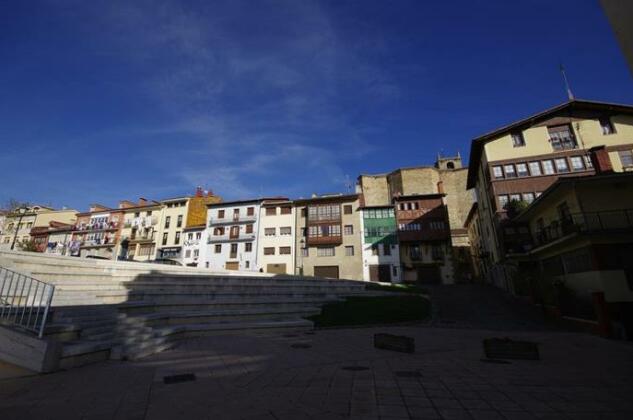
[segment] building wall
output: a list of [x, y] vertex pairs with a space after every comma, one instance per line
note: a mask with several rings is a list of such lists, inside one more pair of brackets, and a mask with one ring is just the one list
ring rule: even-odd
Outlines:
[[183, 250], [182, 255], [182, 264], [189, 266], [196, 266], [200, 268], [204, 267], [204, 252], [206, 248], [206, 238], [204, 225], [197, 229], [186, 229], [183, 233], [183, 237], [182, 246]]
[[[363, 278], [366, 281], [372, 281], [370, 270], [372, 265], [385, 265], [389, 266], [389, 271], [392, 283], [397, 283], [401, 282], [401, 269], [399, 248], [396, 231], [396, 221], [393, 212], [393, 207], [384, 207], [391, 211], [392, 217], [369, 217], [368, 212], [376, 209], [361, 209], [361, 226], [360, 234], [362, 238], [361, 243], [362, 248]], [[391, 232], [390, 234], [376, 235], [374, 233], [376, 228], [382, 228], [384, 232]], [[387, 246], [390, 251], [390, 255], [385, 255], [385, 249]], [[374, 246], [376, 250], [374, 253]]]
[[74, 224], [77, 220], [77, 210], [59, 210], [57, 211], [49, 211], [38, 213], [34, 223], [32, 227], [48, 227], [50, 222], [54, 221], [64, 223], [70, 224]]
[[[159, 221], [157, 226], [155, 258], [165, 258], [177, 260], [182, 260], [183, 230], [187, 224], [187, 218], [189, 199], [185, 197], [181, 199], [168, 200], [162, 201], [163, 206], [160, 215]], [[180, 223], [177, 222], [179, 217], [181, 218]], [[169, 217], [169, 225], [166, 224]]]
[[357, 193], [363, 193], [364, 206], [376, 206], [389, 205], [391, 202], [391, 197], [389, 191], [389, 185], [387, 179], [387, 175], [360, 175], [359, 180], [358, 189]]
[[[315, 266], [337, 266], [339, 270], [339, 277], [343, 279], [352, 279], [363, 280], [363, 274], [361, 242], [360, 228], [361, 224], [360, 220], [359, 201], [360, 200], [356, 199], [352, 201], [346, 200], [337, 201], [341, 206], [341, 235], [342, 242], [334, 246], [335, 256], [318, 256], [318, 246], [307, 246], [308, 250], [308, 256], [302, 256], [301, 252], [302, 244], [301, 240], [303, 239], [305, 245], [305, 238], [300, 233], [306, 228], [307, 217], [302, 214], [302, 210], [312, 202], [306, 201], [297, 204], [295, 210], [297, 223], [296, 234], [297, 264], [297, 272], [300, 273], [302, 268], [304, 276], [314, 276]], [[344, 235], [344, 225], [352, 225], [354, 234], [349, 235]], [[353, 247], [354, 251], [354, 256], [346, 256], [345, 246]], [[343, 205], [352, 205], [352, 214], [344, 214]], [[317, 199], [311, 203], [319, 202]]]
[[[237, 269], [241, 271], [258, 271], [257, 259], [258, 227], [260, 215], [260, 201], [244, 203], [232, 203], [214, 204], [210, 206], [207, 211], [206, 245], [204, 249], [204, 263], [206, 267], [216, 271], [223, 271], [227, 269], [227, 264], [237, 264]], [[239, 237], [236, 241], [230, 238], [231, 226], [238, 226]], [[236, 222], [232, 221], [234, 209], [239, 209], [240, 220]], [[224, 235], [214, 235], [214, 229], [224, 226], [225, 230]], [[230, 255], [231, 244], [237, 244], [237, 251], [235, 256]], [[254, 207], [254, 216], [247, 216], [247, 207]], [[249, 223], [253, 225], [253, 233], [246, 233], [246, 227]], [[221, 210], [225, 210], [225, 217], [220, 219], [219, 214]], [[247, 251], [245, 243], [251, 243], [251, 251]], [[216, 245], [220, 245], [220, 253], [216, 252]]]
[[[137, 208], [129, 208], [125, 209], [123, 227], [121, 231], [121, 241], [127, 239], [128, 245], [127, 257], [137, 261], [141, 261], [146, 262], [155, 259], [158, 224], [161, 219], [161, 205], [155, 205]], [[145, 225], [135, 224], [135, 222], [144, 220], [149, 221]], [[133, 229], [137, 225], [135, 239], [132, 239]]]
[[[295, 268], [295, 238], [296, 232], [294, 208], [290, 202], [274, 206], [268, 205], [261, 208], [261, 213], [258, 226], [259, 232], [257, 244], [257, 267], [265, 272], [278, 272], [279, 267], [269, 267], [269, 264], [285, 265], [284, 273], [289, 274], [294, 274]], [[281, 235], [279, 229], [283, 227], [289, 227], [292, 232], [288, 235]], [[290, 254], [280, 254], [280, 247], [290, 247]], [[274, 255], [264, 255], [264, 248], [274, 248]], [[290, 214], [281, 214], [281, 206], [290, 207]], [[276, 215], [267, 215], [266, 208], [275, 208]], [[271, 236], [265, 234], [267, 228], [275, 230], [275, 235]]]
[[[554, 117], [521, 131], [525, 140], [525, 146], [514, 148], [510, 134], [500, 136], [486, 143], [483, 147], [480, 165], [477, 172], [476, 193], [479, 204], [479, 224], [485, 252], [489, 255], [487, 280], [504, 288], [506, 272], [502, 262], [506, 255], [501, 241], [502, 233], [500, 226], [506, 217], [499, 201], [499, 195], [521, 194], [527, 192], [538, 193], [544, 191], [562, 176], [590, 175], [596, 172], [593, 167], [588, 167], [576, 173], [571, 169], [571, 161], [568, 161], [570, 172], [548, 175], [532, 176], [495, 180], [492, 173], [492, 167], [507, 164], [523, 163], [575, 156], [589, 156], [589, 148], [605, 145], [609, 154], [614, 171], [621, 171], [622, 167], [618, 150], [633, 150], [633, 117], [625, 115], [611, 115], [610, 119], [616, 133], [604, 134], [598, 118], [602, 114], [598, 111], [576, 111], [573, 118], [565, 117]], [[567, 123], [571, 125], [578, 147], [570, 150], [554, 151], [550, 141], [550, 137], [547, 127]]]

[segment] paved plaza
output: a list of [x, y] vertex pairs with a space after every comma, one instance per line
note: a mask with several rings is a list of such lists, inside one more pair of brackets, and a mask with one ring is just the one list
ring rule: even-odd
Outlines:
[[[437, 328], [421, 325], [402, 327], [342, 329], [292, 334], [250, 334], [210, 337], [184, 342], [176, 349], [135, 362], [106, 362], [55, 374], [1, 380], [0, 385], [0, 419], [54, 418], [77, 419], [287, 419], [455, 419], [604, 418], [633, 419], [633, 348], [628, 343], [605, 340], [591, 335], [548, 331], [526, 331], [509, 334], [493, 331], [453, 328]], [[503, 335], [537, 341], [541, 344], [542, 361], [482, 362], [482, 338]], [[414, 355], [373, 349], [372, 338], [377, 331], [414, 336], [417, 348]], [[165, 384], [164, 376], [195, 374], [195, 380]]]

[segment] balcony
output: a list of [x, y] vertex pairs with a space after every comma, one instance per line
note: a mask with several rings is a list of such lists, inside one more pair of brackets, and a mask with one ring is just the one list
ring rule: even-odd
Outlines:
[[134, 228], [149, 227], [154, 226], [158, 224], [158, 218], [154, 216], [148, 216], [144, 217], [136, 217], [132, 219], [127, 219], [124, 224], [124, 228]]
[[252, 223], [256, 221], [256, 217], [253, 213], [253, 215], [233, 215], [229, 217], [221, 218], [215, 218], [209, 219], [208, 226], [217, 226], [230, 224], [241, 223]]
[[333, 235], [331, 236], [307, 236], [306, 241], [307, 239], [307, 245], [311, 246], [318, 245], [338, 245], [342, 244], [342, 235]]
[[98, 222], [85, 224], [84, 223], [76, 225], [73, 230], [80, 231], [98, 231], [117, 230], [119, 226], [119, 222]]
[[228, 234], [216, 236], [210, 235], [207, 240], [207, 244], [218, 243], [234, 242], [247, 241], [255, 241], [255, 233], [241, 233], [238, 235], [228, 235]]
[[536, 231], [534, 237], [535, 245], [542, 246], [573, 234], [625, 233], [633, 233], [633, 209], [626, 209], [624, 210], [597, 212], [574, 213], [563, 219], [556, 220]]

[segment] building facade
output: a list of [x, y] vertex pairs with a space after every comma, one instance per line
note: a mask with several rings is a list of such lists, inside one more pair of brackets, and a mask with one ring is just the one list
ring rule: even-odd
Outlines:
[[355, 279], [359, 280], [363, 279], [361, 232], [360, 201], [358, 194], [334, 195], [315, 196], [309, 199], [295, 200], [296, 236], [296, 272], [308, 276], [332, 278]]
[[119, 206], [123, 212], [123, 227], [121, 231], [120, 254], [129, 260], [141, 261], [145, 262], [152, 261], [155, 257], [158, 226], [160, 219], [162, 207], [162, 203], [155, 201], [141, 198], [138, 203], [134, 203], [127, 201], [122, 201]]
[[[442, 238], [441, 248], [435, 239], [437, 247], [433, 248], [430, 243], [419, 248], [422, 244], [403, 243], [399, 238], [409, 238], [417, 234], [411, 233], [398, 233], [401, 264], [400, 272], [407, 271], [406, 276], [402, 275], [404, 281], [435, 282], [439, 279], [444, 283], [466, 281], [471, 277], [470, 246], [467, 230], [464, 225], [468, 212], [474, 201], [474, 192], [466, 188], [468, 168], [462, 167], [461, 155], [451, 157], [438, 157], [434, 166], [427, 166], [400, 168], [386, 174], [370, 175], [359, 175], [357, 183], [357, 192], [362, 194], [363, 207], [390, 206], [396, 209], [396, 199], [406, 206], [407, 197], [411, 197], [411, 205], [429, 204], [425, 200], [418, 202], [419, 197], [441, 194], [446, 216], [446, 228], [449, 233], [448, 243]], [[418, 224], [407, 218], [398, 223], [406, 229], [418, 229]], [[433, 261], [431, 251], [434, 249], [437, 257], [440, 247], [444, 255], [441, 264], [439, 258]], [[421, 270], [417, 268], [421, 264], [427, 264], [439, 267], [439, 275], [436, 269]], [[409, 213], [400, 211], [401, 217]], [[418, 240], [422, 239], [422, 233], [418, 233]], [[418, 250], [424, 251], [418, 255]]]
[[117, 249], [123, 224], [123, 218], [124, 212], [119, 209], [114, 209], [98, 204], [92, 204], [87, 212], [77, 214], [77, 219], [68, 248], [67, 254], [71, 256], [112, 259], [116, 258]]
[[400, 251], [397, 233], [397, 225], [393, 206], [377, 206], [373, 207], [364, 207], [360, 208], [361, 216], [361, 226], [360, 233], [362, 237], [362, 251], [363, 279], [367, 281], [400, 283], [401, 279]]
[[178, 261], [182, 260], [183, 256], [184, 229], [186, 225], [186, 220], [188, 209], [189, 197], [179, 197], [160, 201], [162, 208], [158, 215], [159, 219], [157, 226], [156, 244], [157, 243], [155, 259], [170, 259]]
[[259, 232], [257, 244], [257, 265], [260, 270], [264, 272], [278, 274], [294, 274], [295, 266], [295, 217], [294, 208], [292, 202], [286, 199], [267, 199], [262, 201], [261, 208], [261, 214], [259, 219], [258, 228]]
[[595, 171], [591, 155], [593, 150], [609, 158], [613, 170], [619, 172], [633, 169], [633, 106], [587, 101], [572, 100], [474, 139], [472, 143], [468, 176], [468, 188], [475, 188], [478, 204], [478, 213], [481, 241], [482, 275], [486, 280], [502, 288], [511, 289], [511, 275], [506, 264], [506, 254], [517, 250], [527, 233], [524, 229], [515, 229], [506, 225], [513, 216], [531, 203], [561, 177], [594, 175]]
[[252, 271], [258, 271], [257, 256], [258, 224], [262, 199], [216, 203], [207, 205], [207, 220], [206, 239], [207, 243], [204, 252], [204, 267], [217, 271], [229, 270]]
[[68, 209], [56, 210], [48, 207], [35, 205], [25, 208], [23, 213], [20, 213], [19, 209], [8, 213], [5, 220], [5, 228], [3, 233], [0, 237], [0, 249], [6, 250], [11, 248], [15, 238], [15, 249], [19, 250], [21, 244], [32, 240], [31, 231], [34, 228], [38, 228], [36, 232], [42, 228], [48, 228], [50, 222], [56, 222], [74, 224], [76, 221], [77, 210]]

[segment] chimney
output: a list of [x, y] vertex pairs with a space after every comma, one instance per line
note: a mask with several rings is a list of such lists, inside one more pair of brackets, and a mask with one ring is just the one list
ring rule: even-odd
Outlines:
[[443, 185], [443, 181], [439, 181], [438, 183], [437, 181], [437, 190], [439, 194], [443, 194], [445, 193]]
[[212, 190], [208, 190], [207, 193], [207, 197], [211, 197], [213, 196], [213, 192]]
[[594, 168], [597, 174], [614, 173], [613, 169], [606, 146], [602, 145], [603, 146], [597, 146], [589, 149], [590, 157]]
[[201, 186], [197, 186], [199, 187], [196, 187], [195, 196], [198, 197], [203, 197], [203, 191]]
[[139, 206], [143, 206], [147, 205], [147, 199], [141, 197], [140, 199], [139, 197], [139, 203], [138, 201]]

